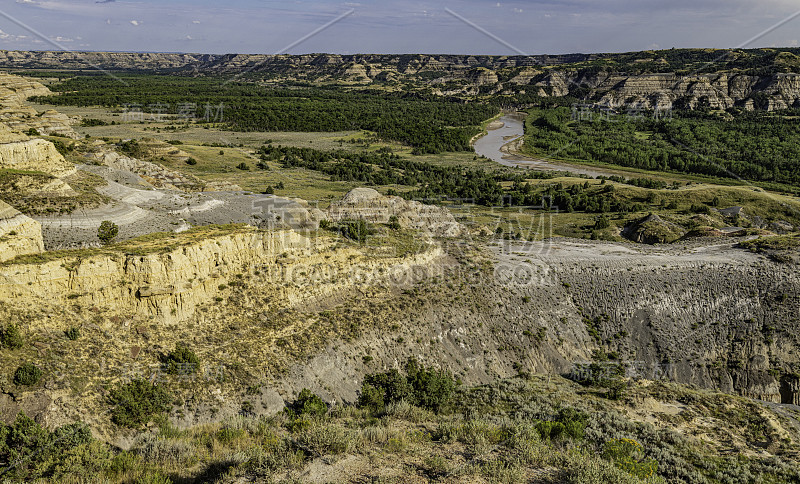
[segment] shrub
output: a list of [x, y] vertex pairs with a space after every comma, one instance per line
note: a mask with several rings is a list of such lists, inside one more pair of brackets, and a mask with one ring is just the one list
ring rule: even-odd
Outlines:
[[146, 152], [144, 151], [136, 140], [128, 140], [118, 145], [118, 150], [123, 153], [127, 155], [135, 158], [139, 158], [145, 156]]
[[65, 331], [65, 333], [66, 337], [70, 340], [74, 341], [79, 339], [80, 337], [80, 332], [79, 328], [75, 327], [72, 327]]
[[604, 446], [603, 457], [613, 462], [615, 466], [640, 479], [646, 479], [656, 474], [658, 467], [658, 463], [652, 459], [645, 459], [642, 446], [634, 440], [625, 438], [609, 440]]
[[104, 121], [99, 119], [89, 118], [84, 118], [81, 122], [81, 127], [85, 127], [106, 126], [108, 123]]
[[297, 437], [297, 442], [304, 447], [319, 455], [333, 455], [346, 453], [353, 445], [353, 437], [351, 433], [345, 429], [334, 425], [313, 425], [308, 428], [301, 431]]
[[111, 221], [103, 221], [98, 229], [97, 235], [101, 242], [105, 245], [112, 243], [113, 239], [117, 237], [119, 231], [119, 227]]
[[244, 171], [249, 171], [250, 169], [248, 165], [244, 162], [240, 162], [236, 167], [238, 169]]
[[191, 157], [185, 161], [186, 164], [192, 166], [197, 165], [197, 160]]
[[366, 375], [363, 380], [358, 402], [360, 407], [378, 411], [389, 404], [404, 401], [437, 412], [450, 402], [457, 383], [450, 372], [424, 367], [413, 358], [408, 360], [405, 366], [405, 376], [394, 369], [387, 372]]
[[15, 371], [13, 379], [14, 383], [19, 386], [29, 386], [37, 384], [40, 380], [42, 376], [42, 370], [32, 363], [25, 363]]
[[0, 346], [12, 349], [16, 349], [21, 348], [24, 344], [24, 340], [18, 327], [14, 324], [10, 324], [1, 330], [0, 331]]
[[[372, 393], [371, 399], [375, 397], [375, 393], [369, 387], [379, 390], [383, 396], [382, 407], [389, 403], [401, 401], [401, 400], [412, 401], [412, 389], [404, 375], [400, 374], [395, 368], [387, 372], [366, 375], [363, 380], [362, 385], [361, 394]], [[365, 388], [366, 385], [370, 386]]]
[[597, 362], [586, 365], [578, 365], [575, 372], [569, 377], [585, 386], [597, 386], [607, 390], [606, 396], [611, 399], [617, 400], [623, 397], [627, 388], [627, 383], [624, 378], [625, 370], [624, 365], [605, 362]]
[[162, 356], [161, 361], [165, 372], [172, 375], [188, 375], [193, 374], [199, 371], [200, 361], [196, 355], [185, 343], [179, 342], [173, 351], [166, 355]]
[[341, 230], [342, 235], [347, 238], [354, 240], [360, 243], [364, 243], [369, 235], [369, 228], [367, 224], [364, 220], [358, 220], [356, 221], [349, 221], [344, 224]]
[[51, 432], [43, 428], [23, 413], [19, 413], [12, 424], [7, 425], [0, 422], [0, 462], [5, 463], [15, 462], [13, 466], [1, 468], [3, 479], [12, 482], [29, 482], [49, 478], [47, 481], [64, 481], [60, 478], [65, 475], [80, 476], [93, 475], [109, 466], [110, 452], [106, 445], [92, 439], [91, 432], [85, 424], [76, 423], [60, 427]]
[[401, 228], [398, 217], [396, 215], [391, 215], [387, 224], [388, 228], [392, 229], [393, 230], [398, 230]]
[[358, 408], [364, 408], [376, 413], [382, 412], [385, 407], [385, 393], [383, 389], [374, 386], [366, 382], [362, 383], [357, 403]]
[[304, 388], [298, 395], [297, 399], [286, 406], [285, 411], [292, 418], [296, 418], [302, 416], [316, 417], [321, 418], [327, 413], [328, 407], [322, 398], [312, 392], [308, 389]]
[[156, 416], [170, 410], [172, 406], [172, 397], [166, 389], [142, 379], [137, 379], [111, 390], [108, 402], [113, 406], [111, 413], [113, 422], [118, 425], [130, 428], [139, 428], [150, 422]]
[[610, 222], [606, 216], [605, 215], [601, 215], [596, 221], [594, 227], [596, 229], [601, 230], [610, 227]]
[[437, 370], [419, 365], [415, 359], [409, 359], [406, 365], [407, 379], [413, 390], [414, 396], [414, 403], [418, 406], [439, 412], [443, 406], [449, 403], [456, 386], [456, 382], [451, 373], [444, 370]]
[[60, 140], [50, 140], [56, 149], [62, 156], [66, 156], [74, 150], [74, 145], [65, 143]]

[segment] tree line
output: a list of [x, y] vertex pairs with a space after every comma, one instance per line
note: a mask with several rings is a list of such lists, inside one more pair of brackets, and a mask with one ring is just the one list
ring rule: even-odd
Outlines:
[[123, 83], [105, 76], [84, 76], [74, 77], [52, 87], [59, 94], [37, 98], [33, 101], [58, 105], [120, 107], [134, 105], [146, 113], [185, 115], [190, 104], [199, 111], [200, 122], [211, 120], [202, 117], [204, 106], [214, 106], [214, 119], [228, 129], [238, 131], [282, 131], [327, 132], [358, 130], [374, 131], [381, 138], [400, 142], [411, 146], [417, 154], [470, 150], [469, 141], [478, 132], [480, 123], [500, 112], [496, 106], [416, 93], [389, 93], [373, 89], [349, 90], [324, 87], [268, 87], [252, 82], [230, 82], [220, 78], [194, 78], [153, 75], [125, 75]]

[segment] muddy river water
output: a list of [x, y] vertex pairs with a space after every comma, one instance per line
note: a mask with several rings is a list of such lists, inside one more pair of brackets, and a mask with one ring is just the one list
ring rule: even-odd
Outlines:
[[481, 137], [474, 142], [473, 147], [476, 153], [492, 160], [505, 166], [525, 168], [546, 171], [566, 171], [576, 174], [583, 174], [591, 176], [607, 175], [611, 174], [599, 168], [556, 162], [545, 157], [539, 158], [531, 158], [510, 153], [503, 150], [504, 146], [519, 140], [524, 135], [524, 114], [514, 113], [502, 116], [498, 122], [493, 122], [489, 127], [486, 135]]

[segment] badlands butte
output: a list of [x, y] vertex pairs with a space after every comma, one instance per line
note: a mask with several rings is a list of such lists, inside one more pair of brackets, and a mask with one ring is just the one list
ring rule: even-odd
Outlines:
[[[713, 51], [513, 57], [423, 55], [287, 56], [36, 52], [0, 52], [0, 150], [0, 370], [0, 421], [10, 425], [23, 413], [48, 430], [84, 421], [93, 438], [139, 464], [99, 467], [120, 482], [242, 482], [270, 478], [309, 482], [431, 482], [629, 482], [712, 482], [796, 482], [800, 440], [800, 202], [793, 194], [669, 175], [670, 188], [634, 186], [612, 169], [603, 180], [566, 172], [544, 179], [467, 154], [423, 155], [422, 160], [521, 177], [537, 188], [555, 185], [614, 193], [618, 199], [652, 204], [649, 209], [602, 223], [595, 215], [413, 201], [395, 184], [380, 185], [327, 176], [269, 158], [265, 146], [390, 150], [408, 157], [409, 148], [362, 131], [326, 133], [240, 133], [174, 118], [141, 122], [122, 119], [119, 107], [43, 105], [52, 84], [97, 66], [116, 72], [152, 72], [191, 77], [255, 72], [264, 84], [298, 82], [424, 90], [434, 96], [522, 96], [513, 109], [525, 109], [527, 93], [539, 99], [581, 94], [615, 107], [639, 101], [649, 108], [779, 110], [800, 106], [800, 51], [730, 51], [722, 59]], [[409, 358], [457, 377], [465, 407], [455, 406], [453, 421], [409, 407], [357, 417], [364, 376], [401, 368]], [[653, 432], [633, 469], [591, 460], [552, 436], [559, 462], [519, 449], [519, 409], [533, 401], [540, 406], [521, 417], [552, 423], [564, 416], [564, 405], [585, 415], [587, 447], [609, 434], [600, 446]], [[172, 393], [160, 419], [131, 428], [114, 419], [114, 391], [133, 380], [155, 383]], [[307, 388], [331, 407], [333, 438], [321, 422], [300, 425], [282, 412]], [[592, 362], [601, 368], [622, 367], [620, 398], [609, 398], [610, 386], [580, 378]], [[87, 457], [30, 477], [91, 480]], [[165, 360], [179, 347], [190, 348], [199, 370], [177, 375], [165, 372]], [[32, 363], [42, 372], [33, 384], [20, 384], [15, 370]], [[120, 230], [112, 244], [97, 239], [102, 221], [112, 221]], [[11, 459], [0, 462], [1, 476], [24, 481]], [[135, 470], [147, 458], [164, 466], [156, 474]], [[681, 205], [682, 213], [664, 212], [671, 201]], [[694, 451], [705, 463], [679, 460]], [[275, 435], [253, 428], [276, 423]], [[7, 344], [13, 327], [23, 343]], [[366, 451], [373, 445], [384, 450], [380, 457]], [[657, 461], [658, 473], [641, 471]]]

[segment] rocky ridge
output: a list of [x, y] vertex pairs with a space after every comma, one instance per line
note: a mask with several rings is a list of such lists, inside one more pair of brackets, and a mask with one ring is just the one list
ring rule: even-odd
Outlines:
[[[800, 74], [779, 63], [780, 55], [774, 62], [781, 72], [767, 75], [744, 74], [734, 69], [711, 74], [697, 73], [647, 72], [635, 75], [611, 70], [579, 70], [568, 65], [620, 57], [616, 54], [586, 54], [523, 56], [409, 55], [333, 55], [329, 54], [285, 55], [227, 55], [73, 52], [26, 52], [0, 51], [0, 66], [13, 68], [64, 69], [86, 69], [96, 67], [113, 70], [140, 69], [198, 75], [202, 73], [233, 74], [244, 71], [266, 72], [291, 79], [308, 78], [313, 80], [353, 83], [392, 82], [407, 78], [428, 84], [438, 93], [448, 95], [475, 95], [481, 92], [507, 93], [526, 92], [546, 96], [575, 95], [614, 109], [635, 106], [648, 109], [695, 108], [704, 105], [716, 110], [732, 108], [776, 110], [800, 106]], [[36, 82], [23, 92], [42, 93], [47, 89]], [[439, 85], [454, 81], [457, 86], [443, 89]], [[653, 67], [664, 66], [656, 62]]]

